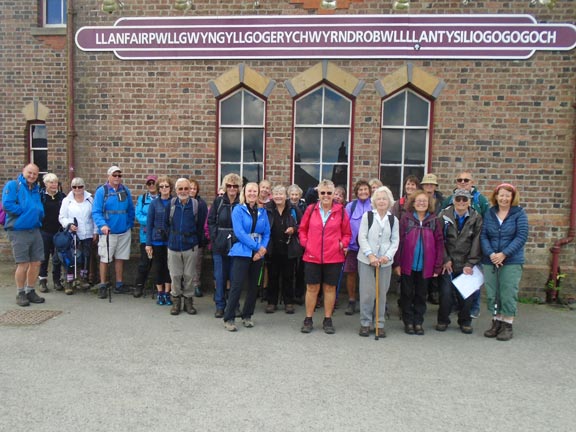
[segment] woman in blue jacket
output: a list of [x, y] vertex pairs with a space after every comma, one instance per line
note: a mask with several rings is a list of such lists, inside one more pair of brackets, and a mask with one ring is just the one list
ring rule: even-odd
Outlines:
[[234, 234], [237, 240], [233, 245], [228, 255], [233, 257], [231, 284], [229, 296], [224, 315], [224, 326], [229, 331], [236, 331], [235, 314], [244, 282], [248, 280], [248, 291], [242, 312], [242, 318], [244, 327], [250, 328], [254, 326], [252, 319], [255, 307], [258, 287], [258, 280], [261, 274], [270, 236], [270, 226], [266, 210], [258, 207], [259, 185], [251, 182], [247, 183], [241, 195], [240, 202], [232, 211], [232, 222]]
[[493, 338], [502, 341], [509, 341], [513, 336], [512, 324], [517, 312], [518, 291], [524, 262], [524, 248], [528, 235], [528, 218], [523, 208], [519, 207], [519, 195], [515, 187], [510, 184], [503, 183], [497, 187], [491, 195], [490, 200], [493, 205], [484, 217], [483, 227], [481, 235], [481, 244], [484, 255], [482, 261], [487, 297], [488, 310], [494, 315], [491, 328], [484, 333], [484, 337]]

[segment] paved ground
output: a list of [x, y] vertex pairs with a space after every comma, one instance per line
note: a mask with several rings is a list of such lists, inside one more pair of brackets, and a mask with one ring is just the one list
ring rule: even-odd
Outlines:
[[[206, 296], [197, 302], [199, 315], [170, 317], [168, 307], [156, 306], [150, 298], [136, 300], [129, 296], [115, 296], [111, 304], [90, 294], [67, 295], [50, 292], [44, 305], [33, 305], [27, 310], [57, 310], [63, 313], [37, 326], [0, 326], [0, 431], [322, 431], [480, 431], [497, 430], [520, 431], [573, 431], [576, 396], [574, 371], [576, 312], [544, 306], [521, 305], [513, 340], [507, 343], [483, 338], [482, 333], [490, 323], [485, 311], [477, 322], [474, 335], [463, 335], [453, 326], [444, 334], [433, 330], [436, 307], [429, 307], [423, 337], [405, 335], [394, 311], [387, 325], [388, 338], [378, 340], [358, 337], [358, 315], [347, 317], [340, 308], [335, 315], [336, 335], [330, 336], [317, 329], [310, 335], [301, 334], [302, 307], [292, 317], [281, 311], [267, 316], [259, 304], [253, 329], [241, 328], [236, 334], [224, 331], [221, 320], [213, 318], [212, 301]], [[0, 264], [0, 314], [16, 309], [11, 265]], [[317, 312], [316, 325], [321, 324], [321, 310]]]

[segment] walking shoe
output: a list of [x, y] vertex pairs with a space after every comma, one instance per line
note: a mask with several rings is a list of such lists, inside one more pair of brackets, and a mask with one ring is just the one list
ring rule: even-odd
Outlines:
[[254, 327], [254, 323], [251, 318], [245, 318], [242, 320], [243, 324], [243, 326], [247, 328], [250, 328]]
[[465, 334], [472, 334], [473, 332], [473, 328], [469, 325], [461, 325], [460, 328], [461, 332]]
[[184, 297], [184, 311], [191, 315], [195, 315], [197, 312], [197, 311], [193, 305], [193, 297]]
[[354, 301], [350, 301], [345, 311], [345, 314], [351, 316], [349, 315], [353, 315], [355, 312], [355, 308], [356, 302]]
[[217, 318], [223, 318], [224, 316], [224, 310], [222, 309], [217, 309], [214, 315], [216, 319]]
[[200, 298], [198, 297], [203, 297], [203, 294], [201, 289], [198, 285], [194, 290], [194, 296]]
[[139, 298], [143, 296], [144, 286], [139, 284], [135, 287], [133, 294], [134, 299], [135, 298]]
[[508, 341], [513, 338], [513, 327], [511, 323], [503, 322], [501, 322], [501, 329], [496, 338], [497, 340], [502, 341]]
[[424, 331], [422, 325], [414, 325], [414, 331], [416, 335], [424, 335]]
[[374, 330], [377, 332], [376, 335], [381, 338], [385, 338], [386, 337], [386, 333], [384, 328], [378, 328]]
[[295, 309], [293, 304], [286, 304], [285, 309], [285, 313], [288, 314], [293, 314], [295, 313]]
[[275, 311], [275, 305], [271, 304], [268, 304], [265, 309], [265, 313], [270, 314], [274, 313]]
[[496, 320], [492, 320], [492, 324], [491, 328], [484, 332], [484, 336], [488, 338], [493, 338], [497, 337], [500, 332], [502, 328], [502, 321]]
[[91, 288], [91, 285], [87, 277], [81, 277], [80, 282], [78, 288], [82, 289], [83, 290], [87, 290]]
[[32, 303], [38, 304], [46, 302], [44, 298], [37, 295], [34, 289], [33, 289], [26, 293], [26, 296], [29, 302]]
[[166, 294], [163, 292], [159, 292], [158, 291], [156, 304], [161, 306], [166, 304]]
[[41, 279], [39, 282], [39, 291], [42, 293], [50, 292], [49, 291], [47, 284], [47, 280], [45, 279]]
[[25, 307], [30, 305], [30, 302], [27, 297], [26, 293], [22, 290], [20, 292], [19, 290], [16, 298], [17, 300], [16, 304], [22, 307]]
[[65, 285], [65, 290], [64, 290], [66, 295], [73, 295], [74, 293], [73, 286], [72, 282], [66, 282]]
[[101, 299], [106, 299], [108, 296], [108, 290], [106, 284], [100, 284], [98, 288], [98, 298]]
[[448, 326], [447, 324], [438, 323], [435, 327], [436, 331], [443, 332], [447, 330]]
[[165, 294], [164, 292], [164, 304], [168, 306], [172, 306], [173, 304], [170, 293], [166, 292]]
[[175, 316], [180, 314], [182, 300], [180, 296], [173, 296], [172, 294], [171, 299], [173, 304], [172, 305], [170, 312], [170, 314]]
[[368, 337], [370, 332], [370, 330], [369, 326], [361, 326], [359, 332], [359, 336], [366, 337]]
[[474, 319], [476, 319], [480, 317], [480, 311], [471, 311], [470, 313], [470, 317]]
[[54, 289], [57, 291], [63, 291], [64, 289], [64, 287], [61, 281], [59, 279], [58, 281], [54, 281]]
[[325, 319], [324, 317], [323, 326], [324, 332], [327, 334], [333, 334], [335, 333], [335, 329], [333, 325], [332, 320], [331, 318], [326, 317]]
[[130, 293], [130, 289], [126, 286], [123, 284], [116, 284], [115, 288], [114, 289], [114, 294], [126, 294]]
[[413, 335], [415, 334], [415, 330], [413, 325], [411, 324], [405, 324], [405, 330], [404, 328], [405, 333], [409, 335]]
[[304, 333], [311, 333], [313, 329], [313, 321], [311, 317], [306, 317], [301, 328], [301, 332]]
[[232, 320], [228, 321], [226, 321], [224, 322], [224, 326], [227, 331], [233, 332], [237, 331], [237, 328], [234, 321]]

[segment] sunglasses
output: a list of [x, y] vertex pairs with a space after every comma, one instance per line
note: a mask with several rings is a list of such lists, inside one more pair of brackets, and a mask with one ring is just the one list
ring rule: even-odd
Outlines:
[[166, 188], [170, 188], [170, 185], [159, 185], [159, 188], [163, 189]]
[[457, 177], [456, 182], [461, 183], [468, 183], [472, 180], [468, 178], [458, 178]]
[[457, 202], [467, 202], [469, 201], [467, 197], [462, 196], [458, 196], [454, 198], [454, 201]]
[[72, 189], [83, 189], [84, 187], [84, 185], [76, 185], [72, 186]]
[[112, 177], [121, 178], [123, 177], [122, 174], [112, 174]]
[[145, 184], [148, 186], [155, 185], [155, 182], [154, 181], [150, 181]]
[[239, 185], [233, 184], [226, 184], [226, 188], [230, 188], [237, 189], [239, 188]]
[[191, 189], [188, 187], [181, 187], [176, 190], [180, 191], [188, 191]]
[[331, 191], [322, 191], [321, 190], [320, 195], [331, 195], [334, 193]]

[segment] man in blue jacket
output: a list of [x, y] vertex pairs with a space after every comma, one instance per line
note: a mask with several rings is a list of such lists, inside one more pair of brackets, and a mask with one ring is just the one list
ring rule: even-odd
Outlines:
[[4, 187], [2, 197], [2, 204], [6, 214], [5, 229], [11, 244], [16, 265], [15, 278], [17, 290], [17, 304], [23, 307], [28, 306], [32, 303], [44, 303], [45, 299], [36, 294], [34, 286], [38, 278], [41, 262], [44, 256], [42, 235], [40, 229], [44, 215], [44, 211], [41, 201], [39, 187], [36, 183], [39, 173], [39, 168], [34, 164], [27, 164], [16, 180], [8, 181]]
[[174, 185], [177, 197], [172, 199], [170, 205], [168, 247], [168, 266], [172, 282], [171, 298], [173, 303], [170, 311], [171, 315], [179, 315], [183, 301], [185, 311], [191, 314], [196, 314], [196, 310], [193, 305], [194, 288], [193, 283], [197, 260], [200, 259], [199, 246], [205, 245], [204, 234], [204, 222], [207, 216], [207, 207], [199, 205], [197, 200], [190, 197], [190, 181], [185, 178], [179, 178]]
[[130, 259], [131, 232], [135, 218], [135, 209], [129, 189], [122, 184], [122, 170], [117, 166], [112, 166], [107, 170], [108, 179], [107, 183], [97, 188], [94, 195], [94, 200], [92, 213], [94, 222], [97, 226], [100, 235], [98, 249], [100, 260], [99, 272], [100, 272], [99, 298], [103, 299], [107, 298], [108, 268], [109, 263], [114, 259], [116, 281], [114, 293], [119, 294], [129, 293], [129, 289], [123, 284], [123, 273], [124, 261]]

